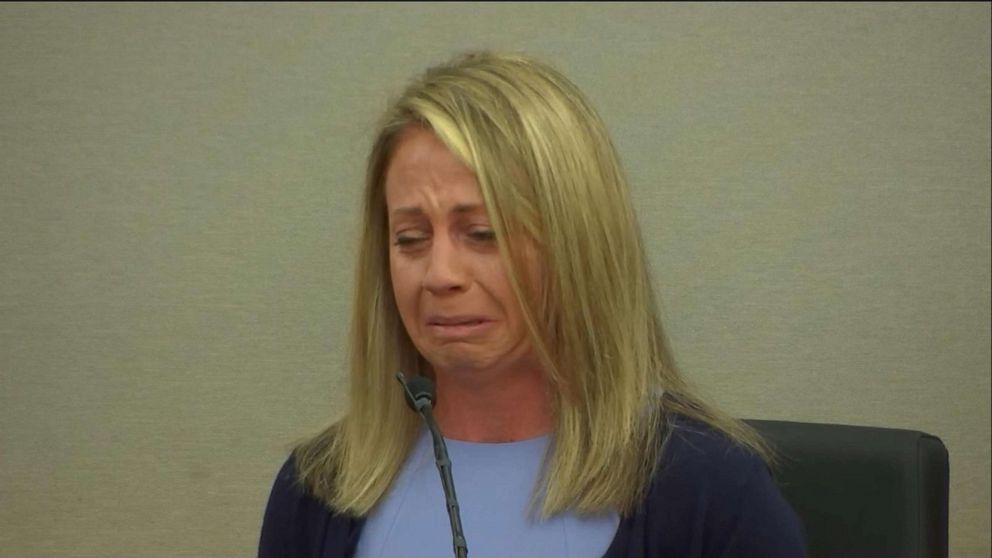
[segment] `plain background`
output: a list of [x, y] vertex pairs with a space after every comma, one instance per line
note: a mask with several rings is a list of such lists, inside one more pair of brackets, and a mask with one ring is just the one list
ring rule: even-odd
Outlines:
[[951, 460], [951, 556], [990, 556], [990, 10], [988, 4], [640, 4], [98, 5], [0, 4], [0, 557], [233, 557], [253, 555], [270, 482], [293, 441], [315, 431], [340, 408], [362, 170], [375, 119], [410, 76], [467, 48], [525, 51], [557, 65], [587, 93], [608, 123], [629, 176], [673, 348], [687, 376], [706, 394], [737, 416], [923, 429], [945, 440]]

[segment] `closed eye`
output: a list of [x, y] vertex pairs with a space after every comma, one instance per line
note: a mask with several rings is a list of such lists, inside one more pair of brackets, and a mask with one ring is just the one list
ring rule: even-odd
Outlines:
[[495, 240], [496, 236], [494, 231], [490, 229], [473, 229], [468, 232], [468, 236], [473, 240], [481, 242], [491, 242]]
[[427, 239], [425, 237], [413, 236], [397, 236], [394, 240], [393, 245], [400, 247], [411, 247], [415, 246], [419, 243], [424, 241]]

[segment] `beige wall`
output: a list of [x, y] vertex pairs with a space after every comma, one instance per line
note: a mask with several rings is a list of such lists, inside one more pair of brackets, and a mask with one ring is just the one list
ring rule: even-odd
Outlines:
[[339, 406], [362, 160], [376, 115], [407, 77], [461, 49], [482, 46], [528, 51], [558, 64], [593, 98], [612, 130], [630, 176], [675, 350], [688, 375], [709, 395], [740, 416], [892, 426], [925, 430], [941, 436], [951, 452], [951, 556], [990, 556], [990, 13], [988, 4], [821, 5], [88, 5], [2, 4], [0, 22], [0, 557], [232, 557], [253, 555], [266, 492], [290, 442], [320, 425]]

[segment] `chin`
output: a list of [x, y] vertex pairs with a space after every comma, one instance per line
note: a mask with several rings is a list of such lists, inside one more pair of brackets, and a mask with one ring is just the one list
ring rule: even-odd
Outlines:
[[435, 369], [439, 368], [449, 371], [467, 371], [478, 370], [488, 368], [495, 364], [491, 359], [466, 351], [447, 349], [449, 350], [439, 350], [424, 354], [426, 359]]
[[458, 356], [449, 356], [430, 361], [435, 370], [440, 369], [447, 371], [466, 372], [487, 368], [486, 364], [475, 359]]

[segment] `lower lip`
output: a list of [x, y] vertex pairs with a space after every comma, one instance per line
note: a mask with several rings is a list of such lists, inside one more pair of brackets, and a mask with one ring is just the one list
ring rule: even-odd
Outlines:
[[444, 338], [461, 338], [477, 336], [483, 333], [491, 327], [494, 322], [488, 321], [482, 321], [468, 324], [454, 324], [450, 325], [428, 324], [428, 328], [434, 335]]

